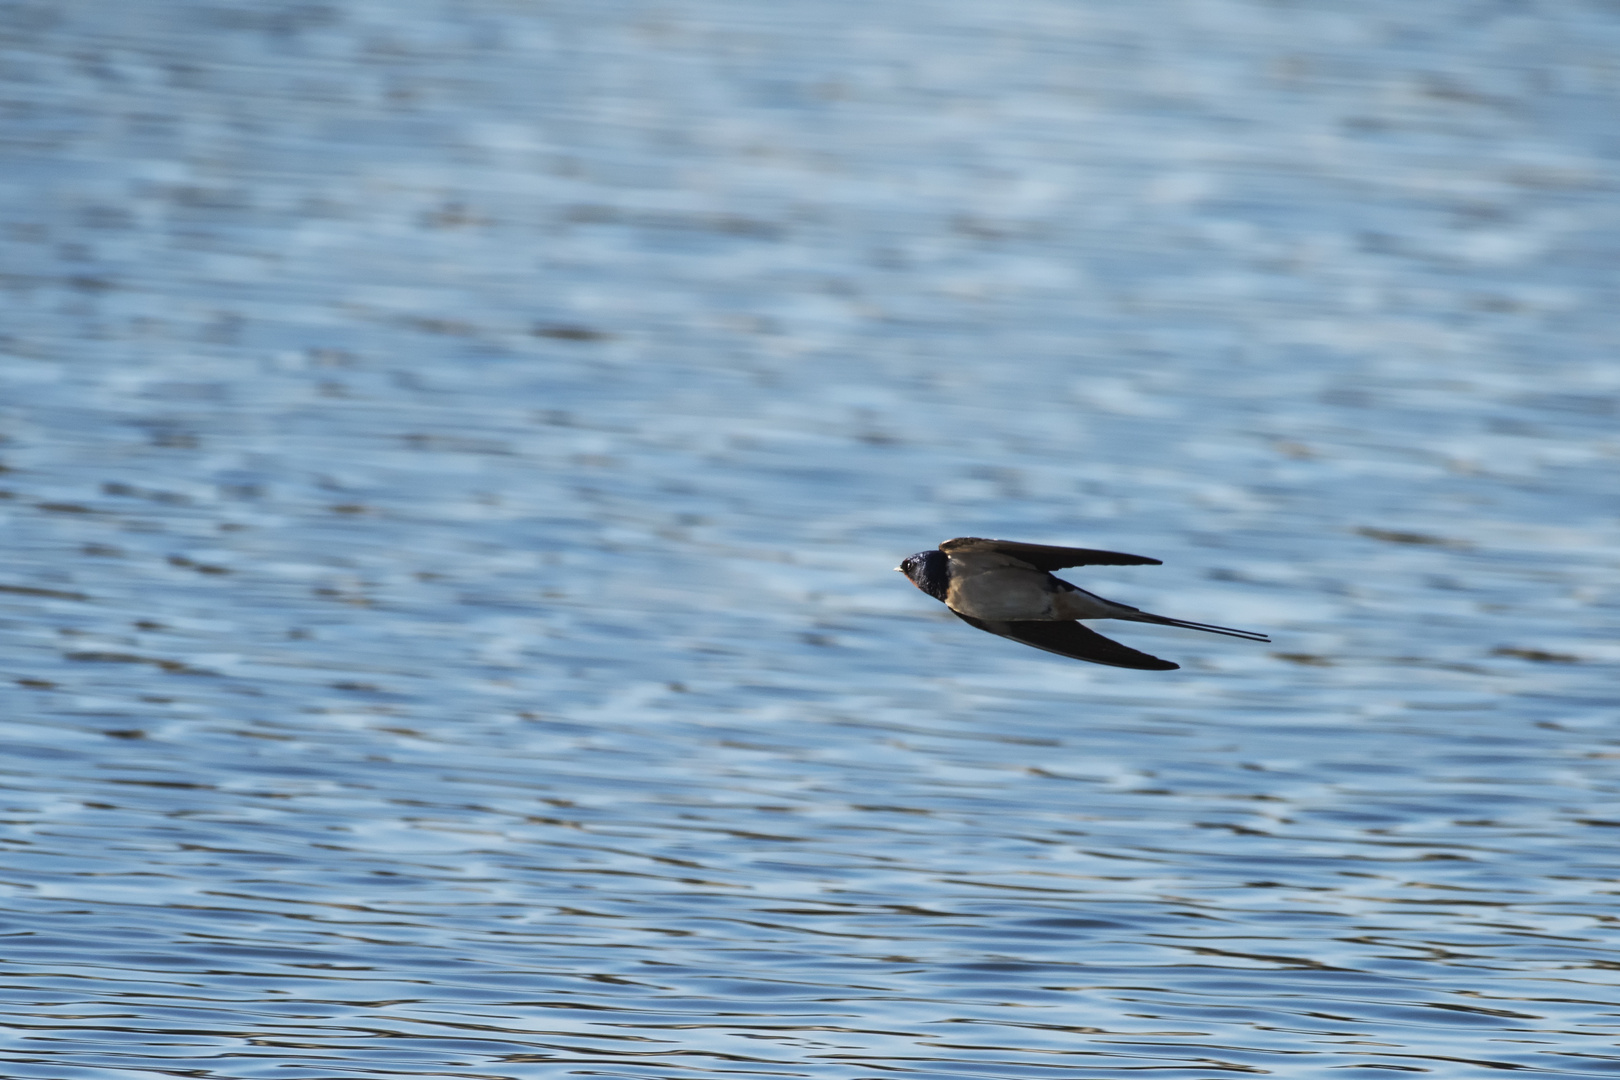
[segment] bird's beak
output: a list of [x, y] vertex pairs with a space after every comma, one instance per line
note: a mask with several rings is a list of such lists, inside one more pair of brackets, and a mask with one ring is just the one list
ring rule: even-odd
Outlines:
[[898, 566], [892, 569], [896, 572], [902, 572], [903, 568]]

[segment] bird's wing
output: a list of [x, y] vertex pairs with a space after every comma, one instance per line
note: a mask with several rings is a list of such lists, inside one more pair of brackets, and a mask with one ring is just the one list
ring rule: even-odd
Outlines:
[[987, 621], [967, 616], [953, 610], [954, 614], [976, 628], [1046, 651], [1071, 658], [1111, 666], [1147, 670], [1176, 670], [1179, 665], [1130, 648], [1093, 631], [1077, 622], [1067, 621]]
[[1090, 565], [1162, 565], [1161, 560], [1130, 554], [1099, 550], [1074, 548], [971, 537], [958, 537], [941, 543], [938, 548], [949, 555], [960, 555], [980, 553], [995, 553], [1016, 559], [1035, 569], [1048, 572], [1066, 567]]

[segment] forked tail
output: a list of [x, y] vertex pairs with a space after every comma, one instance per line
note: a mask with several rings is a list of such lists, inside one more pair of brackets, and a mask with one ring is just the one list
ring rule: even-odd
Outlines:
[[1132, 617], [1132, 621], [1141, 621], [1220, 634], [1258, 642], [1269, 643], [1271, 639], [1266, 635], [1259, 633], [1182, 620], [1142, 612]]

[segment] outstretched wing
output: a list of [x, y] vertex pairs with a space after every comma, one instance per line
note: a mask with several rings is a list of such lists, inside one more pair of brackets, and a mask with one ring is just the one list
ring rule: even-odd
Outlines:
[[1179, 665], [1136, 650], [1101, 635], [1077, 622], [1067, 621], [986, 621], [964, 615], [952, 609], [954, 614], [976, 628], [1046, 651], [1071, 658], [1111, 666], [1147, 670], [1176, 670]]
[[1048, 572], [1067, 567], [1090, 565], [1162, 565], [1161, 560], [1130, 554], [1099, 550], [1074, 548], [971, 537], [959, 537], [941, 543], [938, 548], [948, 554], [965, 554], [981, 552], [992, 552], [1015, 558], [1039, 570]]

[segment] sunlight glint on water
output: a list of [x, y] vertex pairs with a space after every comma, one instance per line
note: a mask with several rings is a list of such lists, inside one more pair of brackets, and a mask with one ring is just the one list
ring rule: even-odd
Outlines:
[[[1620, 561], [1615, 110], [1620, 17], [1601, 5], [1154, 3], [552, 3], [70, 3], [6, 6], [0, 463], [3, 989], [7, 1078], [804, 1077], [1083, 1077], [1614, 1075], [1617, 1031], [1616, 568]], [[1139, 551], [1165, 566], [1074, 570], [1073, 579], [1146, 610], [1270, 632], [1273, 646], [1139, 625], [1108, 632], [1184, 667], [1163, 675], [1071, 663], [972, 631], [890, 571], [898, 558], [961, 534]]]

